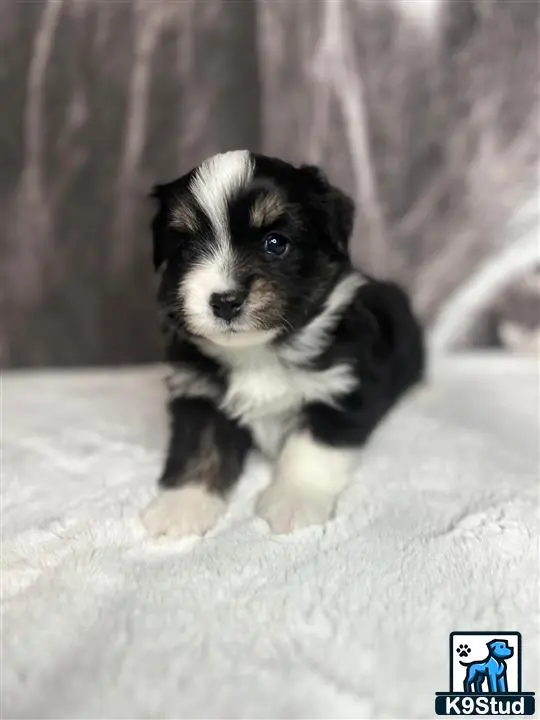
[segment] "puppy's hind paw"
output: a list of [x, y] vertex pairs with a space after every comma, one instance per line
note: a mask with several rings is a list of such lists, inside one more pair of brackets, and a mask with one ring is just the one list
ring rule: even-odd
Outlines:
[[181, 537], [191, 535], [202, 535], [214, 526], [225, 507], [225, 503], [218, 495], [211, 493], [202, 486], [184, 486], [180, 488], [162, 491], [141, 513], [140, 517], [143, 525], [151, 536]]

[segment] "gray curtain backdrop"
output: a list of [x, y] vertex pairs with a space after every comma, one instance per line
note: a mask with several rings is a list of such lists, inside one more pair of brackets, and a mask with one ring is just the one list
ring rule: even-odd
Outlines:
[[130, 2], [87, 0], [0, 2], [0, 96], [3, 100], [0, 118], [0, 350], [3, 367], [141, 363], [161, 358], [148, 228], [151, 210], [147, 195], [152, 184], [174, 178], [215, 152], [244, 147], [296, 161], [317, 162], [356, 199], [359, 213], [350, 251], [356, 264], [382, 276], [394, 277], [407, 287], [436, 347], [503, 346], [515, 352], [529, 352], [538, 336], [539, 276], [535, 251], [538, 204], [538, 3], [525, 0], [413, 0], [134, 0]]

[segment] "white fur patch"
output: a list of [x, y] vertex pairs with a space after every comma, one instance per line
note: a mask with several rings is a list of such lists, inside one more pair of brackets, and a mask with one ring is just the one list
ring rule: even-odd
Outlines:
[[277, 463], [273, 480], [269, 487], [261, 494], [257, 503], [257, 513], [268, 522], [273, 531], [279, 533], [289, 532], [312, 525], [323, 524], [329, 520], [333, 513], [338, 495], [342, 492], [349, 480], [354, 453], [351, 451], [329, 447], [318, 442], [306, 431], [291, 434], [287, 439]]
[[303, 403], [319, 401], [332, 404], [337, 396], [345, 394], [353, 389], [357, 382], [348, 365], [341, 364], [317, 371], [283, 365], [275, 355], [262, 353], [262, 357], [251, 365], [247, 364], [236, 369], [230, 377], [226, 394], [222, 401], [222, 406], [230, 416], [247, 421], [259, 419], [268, 415], [285, 413], [298, 410]]
[[206, 337], [215, 345], [230, 349], [251, 347], [259, 345], [263, 345], [271, 341], [277, 333], [277, 329], [269, 330], [243, 330], [239, 332], [229, 332], [217, 334], [210, 334]]
[[174, 367], [170, 375], [167, 377], [166, 382], [169, 393], [171, 399], [180, 398], [200, 398], [217, 399], [220, 395], [220, 389], [206, 377], [189, 367]]
[[229, 241], [228, 210], [228, 204], [231, 197], [249, 182], [253, 176], [254, 166], [250, 153], [246, 150], [239, 150], [219, 154], [212, 157], [201, 164], [190, 184], [189, 189], [210, 221], [219, 244], [227, 245]]
[[296, 363], [306, 362], [318, 356], [327, 344], [328, 333], [334, 328], [339, 320], [343, 309], [350, 304], [356, 292], [367, 281], [358, 273], [352, 273], [337, 284], [329, 296], [321, 313], [317, 316], [288, 343], [280, 350], [280, 356], [289, 362]]
[[347, 364], [340, 364], [319, 371], [301, 368], [283, 361], [272, 347], [264, 345], [245, 347], [224, 347], [203, 341], [201, 348], [227, 366], [230, 371], [227, 390], [219, 405], [228, 416], [236, 418], [241, 424], [250, 428], [260, 449], [270, 457], [275, 457], [281, 446], [284, 436], [292, 429], [303, 404], [318, 401], [335, 405], [339, 397], [351, 391], [359, 381]]
[[215, 317], [210, 304], [210, 298], [213, 293], [223, 293], [234, 289], [234, 283], [228, 271], [230, 260], [226, 248], [219, 247], [196, 265], [186, 274], [180, 286], [178, 293], [183, 302], [186, 319], [192, 331], [205, 336], [218, 333], [221, 321]]
[[208, 492], [204, 486], [187, 485], [180, 488], [162, 491], [141, 513], [141, 521], [151, 536], [161, 536], [180, 537], [190, 535], [202, 535], [214, 525], [224, 509], [225, 505], [224, 501], [215, 494]]
[[348, 482], [350, 471], [354, 456], [354, 451], [329, 446], [318, 442], [307, 430], [293, 434], [288, 438], [278, 461], [276, 468], [275, 483], [337, 495], [343, 490]]
[[298, 414], [294, 412], [284, 412], [266, 416], [259, 419], [251, 420], [247, 424], [252, 434], [254, 442], [258, 448], [268, 459], [273, 460], [277, 457], [283, 444], [284, 439], [297, 425]]

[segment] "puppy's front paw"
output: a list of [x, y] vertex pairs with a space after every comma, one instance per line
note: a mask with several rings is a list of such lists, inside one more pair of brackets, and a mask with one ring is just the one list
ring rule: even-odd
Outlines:
[[202, 486], [186, 486], [176, 489], [162, 491], [141, 513], [141, 521], [151, 536], [161, 536], [180, 537], [190, 535], [202, 535], [213, 526], [224, 509], [225, 503], [220, 497], [209, 492]]
[[333, 494], [314, 489], [309, 490], [305, 488], [291, 487], [278, 484], [271, 484], [260, 496], [257, 502], [256, 513], [267, 522], [274, 533], [290, 533], [303, 528], [314, 525], [321, 525], [327, 522], [332, 516], [336, 499]]

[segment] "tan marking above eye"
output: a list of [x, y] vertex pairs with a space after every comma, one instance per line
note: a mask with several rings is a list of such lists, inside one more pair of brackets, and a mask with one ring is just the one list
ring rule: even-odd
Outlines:
[[185, 203], [179, 203], [170, 210], [170, 221], [173, 228], [181, 231], [196, 232], [199, 228], [199, 222], [194, 209], [189, 205]]
[[250, 209], [250, 218], [251, 224], [257, 227], [262, 227], [270, 224], [276, 221], [279, 217], [283, 215], [286, 209], [286, 205], [281, 196], [277, 193], [267, 193], [256, 198], [253, 203]]

